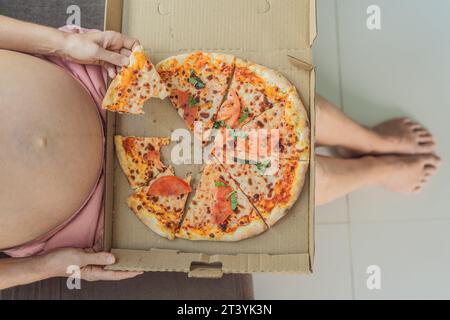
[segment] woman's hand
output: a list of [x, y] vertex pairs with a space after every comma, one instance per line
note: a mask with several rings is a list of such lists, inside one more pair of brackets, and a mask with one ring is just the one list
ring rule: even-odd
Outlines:
[[128, 64], [131, 51], [139, 43], [137, 39], [131, 38], [114, 31], [106, 31], [104, 32], [74, 33], [69, 33], [65, 34], [64, 44], [60, 53], [65, 59], [82, 64], [96, 64], [104, 66], [111, 78], [115, 77], [117, 71], [117, 67], [124, 66]]
[[123, 35], [114, 31], [79, 33], [71, 33], [44, 26], [38, 25], [17, 20], [0, 15], [0, 24], [1, 28], [0, 37], [0, 48], [5, 49], [34, 54], [53, 55], [57, 55], [78, 63], [87, 64], [98, 64], [104, 66], [107, 70], [110, 77], [116, 76], [116, 67], [127, 65], [131, 51], [139, 42], [135, 39]]
[[132, 278], [142, 274], [142, 272], [122, 271], [111, 271], [103, 270], [103, 267], [109, 265], [114, 264], [115, 258], [111, 253], [103, 252], [94, 253], [94, 252], [88, 250], [74, 249], [60, 249], [45, 255], [45, 262], [43, 265], [49, 273], [48, 277], [62, 276], [60, 277], [68, 276], [67, 267], [72, 265], [79, 266], [81, 271], [81, 278], [88, 281], [109, 280], [120, 280]]

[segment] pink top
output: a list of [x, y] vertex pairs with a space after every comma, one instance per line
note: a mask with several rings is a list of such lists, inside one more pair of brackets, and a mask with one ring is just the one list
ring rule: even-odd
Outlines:
[[[103, 216], [104, 212], [103, 203], [104, 177], [104, 171], [102, 167], [97, 184], [83, 206], [66, 222], [43, 236], [35, 240], [15, 248], [10, 249], [4, 252], [13, 257], [25, 257], [45, 253], [53, 249], [66, 247], [77, 248], [94, 248], [94, 250], [101, 250], [103, 246]], [[105, 111], [101, 109], [101, 104], [106, 91], [106, 72], [102, 67], [94, 65], [82, 65], [75, 63], [66, 61], [57, 57], [44, 57], [40, 56], [40, 58], [52, 62], [66, 70], [85, 87], [92, 97], [97, 107], [103, 123], [105, 119]], [[67, 32], [80, 33], [90, 32], [94, 30], [83, 29], [75, 26], [65, 26], [60, 29]]]

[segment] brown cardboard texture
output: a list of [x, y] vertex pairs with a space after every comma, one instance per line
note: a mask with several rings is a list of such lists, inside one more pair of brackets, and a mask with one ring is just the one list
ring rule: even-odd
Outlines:
[[[221, 277], [223, 273], [312, 273], [314, 252], [314, 157], [311, 153], [310, 168], [304, 188], [297, 202], [287, 215], [272, 228], [259, 236], [234, 243], [176, 240], [171, 241], [160, 237], [145, 227], [126, 206], [126, 198], [132, 193], [115, 157], [113, 138], [114, 134], [144, 136], [170, 136], [172, 131], [186, 126], [168, 100], [151, 99], [144, 105], [145, 116], [121, 115], [109, 112], [107, 118], [106, 145], [105, 247], [116, 255], [117, 263], [107, 268], [113, 270], [174, 271], [185, 272], [194, 277]], [[316, 34], [315, 0], [189, 0], [107, 0], [105, 27], [138, 38], [155, 64], [167, 57], [196, 50], [230, 53], [280, 71], [296, 86], [310, 115], [312, 150], [314, 150], [314, 130], [315, 126], [314, 107], [315, 74], [313, 68], [311, 47]], [[193, 173], [195, 187], [198, 181], [201, 165], [174, 165], [176, 173], [180, 177]], [[173, 143], [162, 151], [163, 163], [171, 164], [170, 153]]]

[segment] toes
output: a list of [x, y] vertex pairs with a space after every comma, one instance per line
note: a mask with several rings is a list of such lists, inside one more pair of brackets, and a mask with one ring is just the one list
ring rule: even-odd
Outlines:
[[412, 192], [413, 194], [417, 194], [421, 193], [422, 189], [423, 189], [423, 185], [419, 185], [415, 187]]
[[410, 124], [410, 127], [413, 132], [418, 132], [426, 130], [421, 124], [417, 123], [414, 123]]
[[431, 153], [434, 151], [435, 151], [436, 146], [434, 142], [432, 141], [430, 142], [419, 142], [418, 147], [419, 151], [422, 153]]
[[437, 167], [433, 166], [426, 166], [424, 169], [424, 173], [425, 177], [429, 178], [430, 177], [434, 175], [437, 171]]
[[404, 123], [409, 125], [414, 123], [412, 119], [407, 117], [402, 118], [400, 120]]
[[433, 155], [426, 155], [421, 157], [421, 162], [424, 168], [437, 168], [441, 163], [441, 158], [436, 155], [432, 154]]

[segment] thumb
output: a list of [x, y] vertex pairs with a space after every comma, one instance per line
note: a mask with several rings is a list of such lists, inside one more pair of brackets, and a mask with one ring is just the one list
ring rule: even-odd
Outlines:
[[125, 56], [115, 52], [107, 50], [103, 48], [99, 48], [98, 51], [96, 59], [97, 58], [102, 64], [102, 61], [107, 62], [114, 65], [120, 66], [124, 66], [128, 65], [129, 61], [129, 58]]
[[115, 260], [115, 257], [111, 253], [105, 252], [92, 253], [88, 252], [84, 252], [82, 253], [81, 254], [81, 263], [83, 266], [90, 265], [109, 265], [114, 264]]

